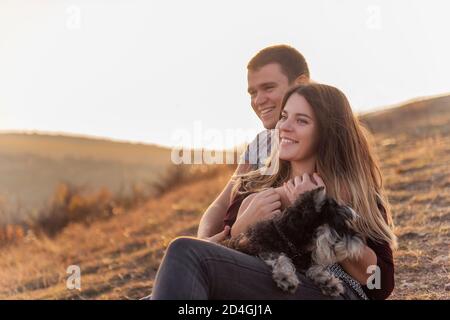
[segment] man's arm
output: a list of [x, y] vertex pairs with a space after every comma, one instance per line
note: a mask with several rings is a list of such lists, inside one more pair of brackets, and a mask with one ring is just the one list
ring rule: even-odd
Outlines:
[[[207, 238], [217, 234], [223, 230], [223, 219], [224, 219], [231, 200], [231, 194], [234, 184], [232, 180], [230, 179], [224, 189], [204, 213], [200, 221], [197, 236], [199, 238]], [[235, 174], [243, 174], [255, 169], [253, 165], [249, 164], [254, 162], [254, 160], [258, 160], [258, 144], [260, 133], [255, 138], [246, 148], [239, 161]]]
[[[200, 221], [198, 230], [197, 235], [198, 238], [208, 238], [212, 236], [217, 234], [223, 230], [223, 220], [225, 217], [226, 211], [230, 204], [231, 196], [231, 192], [234, 184], [232, 180], [230, 179], [224, 189], [208, 208], [204, 213]], [[250, 165], [246, 164], [239, 164], [234, 174], [240, 174], [250, 171]]]

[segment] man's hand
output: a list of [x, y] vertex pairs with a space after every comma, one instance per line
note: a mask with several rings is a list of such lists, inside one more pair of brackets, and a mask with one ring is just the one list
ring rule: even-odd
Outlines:
[[304, 173], [303, 176], [296, 176], [294, 179], [284, 183], [283, 187], [285, 191], [286, 195], [289, 200], [291, 204], [294, 203], [297, 198], [302, 194], [308, 191], [310, 191], [320, 187], [324, 187], [326, 191], [325, 185], [323, 181], [320, 176], [316, 173], [313, 174], [312, 181], [308, 173]]
[[230, 226], [226, 225], [223, 231], [211, 237], [207, 238], [204, 239], [206, 240], [214, 243], [218, 243], [228, 238], [230, 234]]

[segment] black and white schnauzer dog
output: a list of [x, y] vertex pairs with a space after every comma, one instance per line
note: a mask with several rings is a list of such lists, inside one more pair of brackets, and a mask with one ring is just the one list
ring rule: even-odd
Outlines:
[[318, 286], [325, 295], [338, 296], [344, 291], [341, 281], [326, 269], [326, 268], [347, 258], [358, 258], [361, 254], [365, 243], [364, 239], [355, 229], [353, 224], [358, 215], [350, 207], [340, 205], [333, 199], [326, 196], [324, 188], [321, 187], [303, 194], [290, 206], [270, 220], [263, 220], [253, 225], [244, 233], [235, 238], [224, 240], [221, 244], [250, 255], [258, 256], [268, 264], [273, 270], [273, 279], [282, 290], [294, 293], [300, 282], [296, 274], [297, 270], [302, 272]]

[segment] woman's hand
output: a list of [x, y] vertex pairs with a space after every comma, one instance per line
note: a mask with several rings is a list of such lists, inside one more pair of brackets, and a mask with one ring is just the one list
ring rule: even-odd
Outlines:
[[297, 198], [302, 194], [308, 191], [310, 191], [320, 187], [324, 187], [326, 193], [326, 188], [324, 183], [320, 176], [316, 173], [313, 174], [312, 181], [308, 173], [304, 173], [303, 176], [297, 176], [293, 179], [288, 181], [283, 184], [283, 187], [290, 204], [294, 203]]
[[275, 214], [281, 213], [281, 206], [280, 195], [272, 188], [271, 188], [255, 194], [248, 204], [247, 208], [239, 215], [231, 230], [231, 236], [234, 237], [239, 234], [246, 231], [249, 226], [254, 224], [259, 221], [268, 219], [272, 218]]

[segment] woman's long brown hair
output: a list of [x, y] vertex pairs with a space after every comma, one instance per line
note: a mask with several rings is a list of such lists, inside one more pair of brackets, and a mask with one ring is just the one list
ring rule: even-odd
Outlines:
[[[338, 88], [322, 84], [312, 83], [293, 87], [285, 94], [282, 104], [282, 110], [291, 95], [296, 94], [303, 96], [312, 108], [318, 125], [319, 139], [316, 152], [317, 156], [316, 169], [326, 185], [327, 194], [333, 198], [339, 203], [351, 206], [360, 216], [356, 223], [357, 229], [368, 238], [378, 242], [386, 241], [392, 248], [396, 248], [396, 238], [393, 231], [394, 227], [390, 207], [383, 188], [381, 172], [376, 158], [371, 148], [372, 138], [368, 130], [363, 127], [353, 113], [347, 98]], [[280, 186], [291, 177], [291, 166], [289, 161], [280, 160], [278, 156], [278, 136], [275, 136], [277, 141], [265, 166], [258, 170], [236, 176], [232, 195], [258, 192], [268, 188]], [[268, 175], [263, 173], [268, 167], [275, 168], [274, 173]]]

